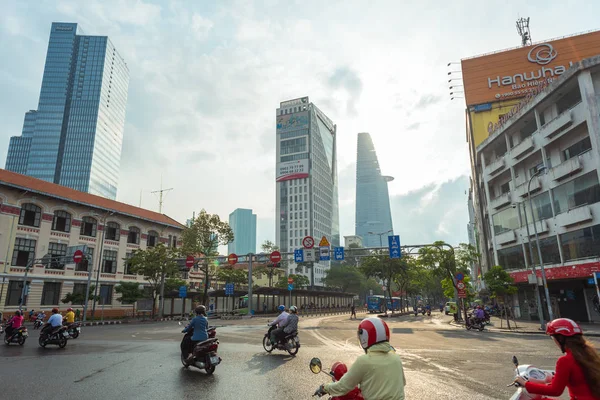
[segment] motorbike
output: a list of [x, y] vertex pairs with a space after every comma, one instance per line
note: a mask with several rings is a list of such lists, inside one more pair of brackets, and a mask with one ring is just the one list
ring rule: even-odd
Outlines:
[[61, 348], [63, 348], [67, 345], [67, 341], [69, 338], [69, 334], [66, 326], [62, 326], [57, 328], [43, 328], [40, 334], [38, 342], [40, 346], [45, 348], [49, 344], [57, 345]]
[[467, 330], [476, 329], [482, 332], [485, 328], [485, 322], [486, 321], [475, 318], [471, 312], [469, 315], [468, 313], [468, 322], [466, 325]]
[[422, 315], [425, 315], [426, 311], [424, 307], [421, 311]]
[[81, 331], [81, 323], [79, 322], [73, 322], [75, 323], [68, 324], [66, 325], [68, 334], [70, 339], [77, 339]]
[[[555, 372], [551, 370], [543, 370], [531, 365], [519, 365], [517, 357], [513, 356], [512, 361], [515, 367], [515, 378], [520, 376], [526, 379], [530, 382], [547, 384], [551, 383], [552, 379], [554, 378]], [[547, 400], [558, 399], [544, 396], [545, 395], [530, 394], [526, 389], [515, 382], [514, 382], [507, 387], [513, 386], [517, 387], [517, 390], [509, 400]]]
[[271, 325], [268, 330], [263, 339], [263, 346], [265, 350], [269, 353], [276, 349], [279, 350], [286, 351], [293, 356], [297, 354], [300, 347], [299, 337], [298, 336], [297, 331], [287, 334], [277, 343], [275, 345], [271, 344], [270, 337], [271, 333], [276, 327]]
[[431, 310], [427, 310], [427, 316], [431, 316]]
[[14, 330], [13, 331], [10, 339], [9, 341], [8, 332], [5, 332], [5, 334], [4, 341], [6, 345], [10, 345], [12, 343], [16, 343], [20, 345], [21, 346], [23, 346], [28, 336], [28, 332], [26, 327], [25, 326], [21, 326], [21, 327]]
[[43, 320], [39, 319], [36, 319], [34, 323], [34, 329], [36, 329], [36, 330], [40, 328], [43, 324]]
[[415, 308], [414, 311], [414, 315], [417, 316], [418, 314], [418, 309]]
[[[344, 376], [347, 371], [346, 365], [340, 362], [334, 363], [329, 371], [330, 372], [323, 372], [322, 364], [319, 358], [314, 358], [310, 360], [309, 368], [314, 374], [318, 374], [322, 372], [328, 375], [335, 382], [340, 380]], [[365, 400], [359, 387], [355, 387], [352, 391], [342, 396], [330, 397], [329, 400]], [[321, 391], [320, 386], [312, 396], [318, 396], [320, 397], [324, 395]], [[335, 368], [336, 372], [333, 372]]]
[[[185, 334], [180, 344], [181, 356], [181, 361], [184, 367], [187, 368], [193, 366], [199, 369], [204, 369], [208, 375], [212, 375], [216, 368], [216, 366], [220, 364], [222, 360], [217, 353], [219, 342], [217, 337], [216, 339], [216, 327], [210, 325], [207, 330], [209, 338], [207, 340], [197, 343], [192, 350], [193, 356], [191, 363], [188, 360], [190, 343], [193, 335], [193, 329], [189, 329]], [[180, 321], [178, 325], [183, 325]]]

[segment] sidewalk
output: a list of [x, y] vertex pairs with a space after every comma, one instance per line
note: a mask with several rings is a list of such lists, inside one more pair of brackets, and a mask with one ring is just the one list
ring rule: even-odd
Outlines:
[[[515, 329], [515, 321], [509, 321], [512, 329], [508, 329], [506, 320], [501, 320], [496, 317], [491, 318], [492, 325], [486, 325], [486, 330], [492, 332], [510, 333], [531, 334], [538, 334], [545, 335], [545, 330], [541, 330], [540, 327], [539, 321], [533, 321], [517, 320]], [[600, 337], [600, 324], [583, 323], [579, 324], [582, 328], [585, 336], [594, 337]], [[455, 323], [452, 319], [450, 322], [451, 325], [463, 327], [464, 324]]]

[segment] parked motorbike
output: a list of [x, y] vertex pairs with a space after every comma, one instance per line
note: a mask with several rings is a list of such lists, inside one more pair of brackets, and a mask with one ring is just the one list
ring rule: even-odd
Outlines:
[[38, 329], [43, 325], [43, 321], [40, 319], [36, 319], [34, 323], [34, 329]]
[[[513, 355], [512, 361], [515, 366], [515, 378], [520, 376], [526, 379], [530, 382], [548, 384], [552, 382], [555, 372], [551, 370], [542, 370], [532, 365], [519, 365], [517, 357]], [[518, 388], [517, 390], [509, 400], [540, 400], [542, 399], [547, 400], [558, 399], [544, 396], [544, 395], [531, 394], [523, 387], [514, 382], [508, 386], [514, 386]]]
[[41, 347], [45, 347], [49, 344], [57, 345], [61, 348], [63, 348], [67, 345], [67, 341], [69, 337], [66, 326], [62, 326], [57, 328], [44, 328], [41, 330], [38, 342]]
[[[344, 376], [348, 369], [344, 363], [339, 362], [335, 362], [332, 366], [329, 372], [323, 372], [322, 364], [319, 358], [314, 358], [310, 361], [309, 368], [314, 374], [318, 374], [322, 372], [328, 375], [335, 382], [340, 380]], [[343, 396], [329, 397], [330, 400], [365, 400], [359, 387], [355, 387], [353, 390]], [[312, 396], [318, 396], [320, 397], [324, 395], [321, 391], [320, 386]]]
[[300, 347], [299, 337], [297, 331], [285, 335], [279, 342], [274, 345], [271, 344], [270, 337], [271, 333], [276, 327], [271, 325], [263, 339], [263, 346], [265, 350], [269, 353], [275, 349], [279, 350], [286, 351], [291, 355], [296, 355]]
[[[188, 360], [190, 343], [193, 335], [193, 329], [189, 329], [185, 334], [180, 344], [181, 356], [181, 361], [184, 367], [187, 368], [193, 366], [199, 369], [204, 369], [207, 374], [210, 375], [214, 373], [216, 366], [220, 364], [222, 360], [217, 354], [219, 342], [216, 336], [216, 327], [210, 325], [207, 330], [209, 338], [207, 340], [197, 343], [192, 350], [193, 354], [193, 358], [190, 363]], [[183, 325], [180, 321], [178, 325]]]
[[427, 310], [427, 316], [431, 316], [431, 310]]
[[468, 320], [466, 326], [467, 330], [476, 329], [482, 332], [485, 328], [485, 321], [474, 317], [472, 313], [471, 313], [469, 314], [468, 315]]
[[[13, 330], [11, 338], [9, 339], [8, 332], [5, 332], [5, 334], [4, 341], [6, 345], [10, 345], [12, 343], [16, 343], [22, 346], [23, 346], [28, 336], [28, 332], [26, 327], [24, 326], [20, 326], [22, 327], [15, 329], [17, 330]], [[6, 329], [6, 327], [3, 328]]]
[[70, 339], [77, 339], [81, 331], [81, 323], [79, 322], [73, 322], [75, 323], [68, 324], [66, 325], [68, 334]]

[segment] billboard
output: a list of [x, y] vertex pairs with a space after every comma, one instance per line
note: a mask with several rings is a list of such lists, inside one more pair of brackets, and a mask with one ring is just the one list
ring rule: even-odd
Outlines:
[[573, 64], [580, 61], [600, 54], [600, 31], [593, 32], [564, 38], [467, 59], [461, 60], [465, 98], [467, 105], [475, 105], [504, 100], [518, 99], [526, 96], [535, 90], [538, 85], [548, 83], [562, 75]]
[[276, 182], [280, 182], [289, 180], [305, 178], [309, 177], [309, 159], [302, 159], [291, 161], [278, 163], [277, 168]]
[[469, 107], [471, 129], [473, 133], [473, 140], [475, 147], [479, 146], [490, 134], [490, 127], [497, 123], [500, 119], [502, 117], [509, 114], [512, 108], [519, 103], [519, 99], [514, 100], [500, 101], [493, 103], [484, 103], [485, 107]]
[[276, 123], [276, 128], [278, 133], [294, 130], [304, 129], [308, 129], [309, 125], [309, 118], [308, 111], [302, 112], [277, 116]]

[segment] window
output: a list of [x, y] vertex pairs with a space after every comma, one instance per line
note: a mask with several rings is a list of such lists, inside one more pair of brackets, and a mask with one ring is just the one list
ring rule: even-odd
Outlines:
[[113, 286], [114, 285], [101, 285], [100, 288], [100, 304], [108, 305], [112, 304]]
[[87, 257], [84, 257], [82, 261], [76, 265], [76, 271], [81, 271], [85, 272], [90, 270], [90, 266], [94, 266], [94, 261], [93, 257], [94, 253], [94, 248], [86, 247], [86, 253]]
[[[8, 284], [8, 288], [6, 297], [5, 306], [17, 306], [19, 305], [23, 289], [23, 281], [14, 281], [10, 280]], [[27, 297], [26, 295], [23, 301], [23, 305], [26, 305]], [[27, 283], [30, 285], [30, 282]]]
[[[560, 254], [559, 250], [558, 243], [556, 236], [552, 236], [544, 239], [540, 239], [540, 249], [542, 254], [542, 258], [544, 265], [549, 264], [561, 264]], [[534, 264], [539, 266], [539, 258], [535, 240], [532, 240], [533, 259]], [[527, 242], [525, 245], [525, 249], [527, 260], [530, 261], [531, 259], [529, 252], [529, 245]]]
[[87, 287], [87, 284], [85, 283], [76, 283], [73, 285], [73, 289], [72, 293], [75, 294], [80, 294], [85, 296], [85, 292]]
[[67, 244], [56, 243], [50, 242], [48, 246], [48, 253], [49, 259], [47, 265], [46, 263], [46, 268], [57, 269], [63, 269], [65, 265], [64, 262], [64, 257], [66, 256]]
[[91, 217], [83, 217], [82, 220], [80, 232], [80, 235], [85, 236], [92, 237], [96, 237], [97, 227], [97, 220]]
[[516, 229], [520, 226], [519, 221], [517, 210], [514, 208], [510, 207], [492, 216], [494, 228], [495, 235], [499, 235], [505, 232]]
[[57, 231], [69, 233], [71, 226], [71, 216], [68, 212], [59, 210], [54, 212], [54, 214], [52, 226], [52, 230]]
[[149, 247], [153, 247], [157, 245], [158, 243], [158, 233], [154, 231], [150, 231], [148, 232], [147, 241], [147, 246]]
[[590, 137], [587, 137], [582, 140], [574, 144], [563, 151], [563, 157], [565, 161], [569, 159], [577, 156], [590, 150], [591, 150], [591, 142]]
[[40, 227], [41, 213], [41, 208], [31, 203], [23, 204], [20, 212], [19, 223], [21, 225], [36, 227]]
[[102, 272], [105, 273], [114, 274], [116, 273], [117, 265], [117, 251], [109, 250], [104, 250], [103, 264]]
[[515, 246], [499, 250], [497, 252], [499, 264], [506, 270], [521, 269], [525, 269], [525, 263], [523, 250], [521, 245]]
[[45, 282], [43, 286], [41, 302], [41, 305], [58, 305], [59, 303], [60, 291], [61, 287], [61, 283], [57, 282]]
[[553, 188], [554, 205], [556, 214], [564, 213], [574, 208], [584, 205], [588, 205], [596, 203], [600, 201], [600, 187], [597, 172], [594, 171], [572, 180], [554, 189]]
[[127, 275], [134, 275], [134, 274], [131, 270], [132, 266], [129, 260], [132, 257], [133, 253], [131, 252], [127, 253], [126, 254], [124, 268], [124, 274]]
[[119, 241], [120, 239], [120, 226], [118, 223], [112, 222], [108, 222], [105, 229], [105, 239], [115, 241]]
[[574, 260], [591, 257], [600, 257], [600, 225], [596, 225], [560, 235], [560, 240], [562, 244], [563, 254], [566, 261]]
[[36, 242], [35, 240], [20, 238], [16, 238], [13, 253], [12, 261], [12, 265], [17, 266], [26, 266], [33, 261], [35, 252]]
[[177, 247], [177, 236], [173, 236], [172, 247], [175, 248]]
[[580, 102], [581, 102], [581, 94], [578, 86], [559, 99], [556, 103], [557, 107], [557, 111], [559, 115], [565, 111], [571, 108]]
[[506, 182], [500, 186], [501, 195], [505, 194], [510, 192], [510, 182]]
[[[535, 218], [535, 221], [545, 220], [553, 217], [550, 196], [548, 191], [531, 198], [531, 202], [533, 207], [533, 214]], [[534, 220], [532, 219], [531, 212], [531, 207], [528, 200], [524, 200], [526, 201], [520, 205], [522, 206], [521, 212], [523, 212], [523, 208], [526, 215], [527, 223], [532, 224]], [[522, 226], [525, 226], [525, 217], [522, 221]]]
[[129, 244], [139, 244], [140, 238], [140, 232], [139, 228], [135, 227], [130, 227], [129, 230], [127, 242]]

